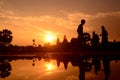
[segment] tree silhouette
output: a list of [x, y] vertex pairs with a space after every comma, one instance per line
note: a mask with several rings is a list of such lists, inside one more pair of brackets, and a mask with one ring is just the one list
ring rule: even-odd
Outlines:
[[0, 44], [7, 45], [11, 43], [13, 37], [12, 36], [12, 32], [11, 31], [7, 29], [2, 29], [4, 30], [0, 31]]
[[0, 62], [0, 78], [5, 78], [9, 76], [10, 76], [12, 68], [11, 65], [8, 60], [1, 59]]

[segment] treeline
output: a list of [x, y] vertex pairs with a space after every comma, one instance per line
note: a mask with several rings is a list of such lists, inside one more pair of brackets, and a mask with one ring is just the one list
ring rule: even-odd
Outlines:
[[28, 46], [15, 46], [11, 44], [10, 44], [6, 46], [7, 45], [1, 45], [0, 43], [0, 53], [34, 53], [37, 52], [44, 53], [48, 52], [46, 53], [51, 52], [69, 52], [71, 50], [70, 47], [71, 46], [70, 42], [67, 41], [67, 38], [64, 38], [63, 42], [60, 42], [57, 38], [56, 44], [54, 45], [49, 44], [51, 43], [47, 43], [43, 46], [40, 45], [36, 46], [32, 45]]
[[[64, 41], [60, 42], [59, 37], [56, 41], [56, 44], [54, 45], [50, 45], [50, 43], [48, 43], [43, 46], [39, 45], [39, 46], [32, 45], [28, 46], [17, 46], [10, 44], [13, 38], [12, 33], [11, 31], [7, 29], [2, 29], [4, 30], [0, 31], [0, 54], [9, 53], [35, 53], [35, 52], [39, 53], [37, 52], [42, 53], [57, 52], [75, 52], [86, 51], [90, 52], [88, 51], [102, 51], [102, 44], [100, 43], [98, 43], [97, 47], [92, 45], [91, 40], [92, 40], [89, 33], [84, 33], [83, 36], [84, 34], [83, 39], [83, 43], [81, 44], [79, 43], [79, 39], [77, 38], [72, 38], [70, 42], [68, 42], [66, 35], [64, 35], [63, 40]], [[120, 51], [120, 42], [113, 41], [115, 42], [108, 42], [107, 46], [106, 51]], [[35, 40], [32, 41], [35, 42]]]
[[[75, 52], [86, 51], [90, 52], [88, 51], [92, 51], [95, 50], [91, 48], [93, 47], [89, 44], [85, 45], [81, 47], [77, 47], [76, 45], [78, 45], [76, 43], [66, 42], [63, 41], [63, 42], [56, 43], [56, 45], [53, 45], [47, 44], [43, 46], [39, 45], [40, 46], [35, 47], [31, 45], [32, 46], [15, 46], [11, 45], [7, 46], [0, 46], [0, 52], [1, 54], [8, 53], [35, 53], [36, 52], [43, 53], [58, 52]], [[107, 51], [120, 51], [120, 42], [110, 42], [108, 43], [108, 47]], [[97, 51], [102, 51], [101, 46], [100, 46], [98, 50], [97, 48]]]

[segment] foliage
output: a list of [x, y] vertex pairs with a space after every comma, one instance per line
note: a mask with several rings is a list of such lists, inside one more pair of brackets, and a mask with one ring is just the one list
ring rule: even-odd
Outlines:
[[10, 44], [13, 38], [12, 33], [11, 31], [7, 29], [2, 29], [4, 30], [0, 31], [0, 44], [6, 45]]

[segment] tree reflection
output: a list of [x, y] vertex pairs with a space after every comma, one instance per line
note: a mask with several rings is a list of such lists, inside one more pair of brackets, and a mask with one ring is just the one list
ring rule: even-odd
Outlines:
[[12, 70], [10, 63], [9, 64], [8, 60], [6, 60], [2, 59], [1, 61], [0, 59], [0, 78], [4, 78], [8, 77], [11, 73], [10, 71]]

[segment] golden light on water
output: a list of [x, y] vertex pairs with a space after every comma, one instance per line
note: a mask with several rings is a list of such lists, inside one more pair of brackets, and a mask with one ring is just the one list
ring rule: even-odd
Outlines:
[[48, 63], [45, 65], [47, 70], [54, 70], [55, 69], [55, 65], [52, 63]]

